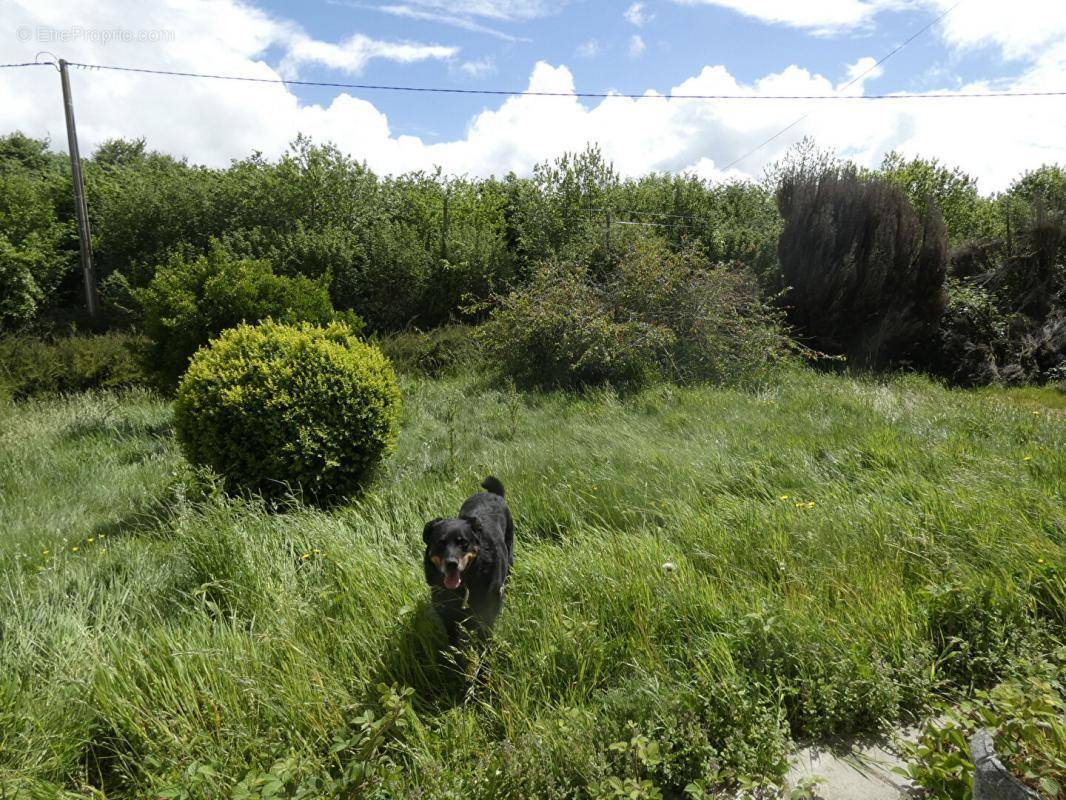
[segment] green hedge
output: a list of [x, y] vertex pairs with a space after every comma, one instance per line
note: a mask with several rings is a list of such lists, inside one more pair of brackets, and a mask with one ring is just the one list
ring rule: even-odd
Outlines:
[[[301, 276], [276, 275], [267, 261], [234, 258], [219, 243], [213, 243], [207, 255], [188, 260], [177, 254], [156, 273], [149, 286], [134, 293], [143, 308], [145, 331], [151, 342], [148, 354], [148, 367], [157, 376], [159, 385], [166, 390], [174, 389], [194, 353], [223, 331], [244, 322], [253, 323], [269, 318], [285, 322], [308, 322], [324, 325], [336, 318], [326, 284]], [[347, 314], [343, 320], [358, 333], [363, 323], [355, 314]]]
[[657, 380], [702, 381], [733, 384], [756, 383], [766, 379], [789, 354], [789, 343], [774, 312], [759, 299], [755, 278], [749, 271], [734, 265], [713, 265], [699, 246], [689, 243], [676, 252], [658, 237], [640, 235], [596, 272], [583, 260], [542, 263], [528, 285], [498, 299], [488, 320], [474, 334], [488, 361], [523, 384], [556, 387], [576, 387], [608, 383], [635, 388]]
[[45, 395], [81, 391], [94, 388], [117, 389], [148, 384], [148, 377], [142, 368], [140, 355], [147, 343], [143, 337], [121, 333], [110, 333], [99, 335], [77, 335], [49, 340], [22, 336], [0, 337], [0, 385], [16, 399]]

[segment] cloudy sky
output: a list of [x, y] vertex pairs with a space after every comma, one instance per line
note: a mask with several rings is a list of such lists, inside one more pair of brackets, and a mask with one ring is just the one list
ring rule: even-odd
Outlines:
[[[1020, 172], [1050, 162], [1066, 162], [1066, 98], [698, 101], [669, 98], [679, 94], [803, 95], [1066, 90], [1066, 2], [1059, 0], [903, 0], [258, 0], [254, 3], [234, 0], [0, 0], [0, 63], [34, 60], [39, 50], [87, 63], [262, 78], [475, 89], [647, 93], [647, 99], [425, 94], [251, 83], [78, 69], [71, 74], [83, 153], [109, 137], [146, 137], [151, 147], [216, 166], [257, 151], [275, 157], [298, 132], [332, 142], [383, 173], [441, 166], [448, 172], [475, 174], [527, 173], [537, 162], [597, 141], [623, 174], [688, 170], [712, 178], [738, 173], [755, 176], [805, 134], [859, 162], [874, 165], [890, 149], [941, 159], [977, 175], [986, 191], [1002, 189]], [[50, 67], [0, 70], [0, 133], [18, 129], [66, 145], [58, 77]], [[954, 5], [949, 14], [880, 67], [846, 87], [857, 76]], [[806, 113], [807, 117], [776, 140], [730, 167], [739, 158]]]

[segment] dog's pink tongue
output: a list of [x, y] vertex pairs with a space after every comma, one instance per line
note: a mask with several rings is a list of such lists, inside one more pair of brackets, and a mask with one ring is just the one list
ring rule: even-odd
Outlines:
[[461, 583], [460, 573], [456, 571], [454, 572], [446, 573], [443, 582], [445, 587], [451, 590], [453, 590], [459, 587]]

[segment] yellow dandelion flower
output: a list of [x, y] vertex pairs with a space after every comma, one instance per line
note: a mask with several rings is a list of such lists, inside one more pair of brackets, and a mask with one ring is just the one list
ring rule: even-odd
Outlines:
[[806, 505], [807, 508], [814, 508], [816, 504], [815, 503], [814, 501], [809, 501]]
[[1038, 561], [1039, 564], [1043, 564], [1045, 563], [1045, 559], [1043, 558], [1038, 559]]
[[89, 543], [93, 543], [94, 541], [94, 537], [88, 537], [87, 542]]
[[1030, 455], [1026, 455], [1023, 459], [1023, 461], [1027, 462], [1032, 460], [1032, 456]]
[[779, 500], [783, 501], [787, 501], [789, 499], [789, 495], [781, 495], [780, 497], [779, 495]]
[[42, 555], [46, 555], [45, 556], [49, 555], [50, 551], [49, 549], [45, 549], [42, 551]]
[[308, 560], [310, 558], [310, 554], [309, 553], [305, 553], [302, 557], [304, 560]]
[[104, 539], [105, 538], [105, 534], [99, 534], [98, 538], [100, 539]]
[[72, 548], [72, 552], [76, 552], [79, 551], [79, 547], [77, 546], [73, 546]]
[[796, 502], [794, 504], [796, 508], [800, 508], [804, 507], [804, 503], [802, 502]]

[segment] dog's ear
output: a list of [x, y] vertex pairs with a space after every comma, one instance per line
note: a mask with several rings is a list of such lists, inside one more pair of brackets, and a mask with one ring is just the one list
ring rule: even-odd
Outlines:
[[424, 544], [429, 545], [433, 538], [433, 530], [439, 523], [443, 521], [443, 518], [435, 518], [425, 525], [423, 533]]
[[472, 536], [476, 544], [479, 546], [481, 545], [481, 539], [483, 531], [480, 521], [475, 517], [462, 517], [463, 520], [468, 523]]

